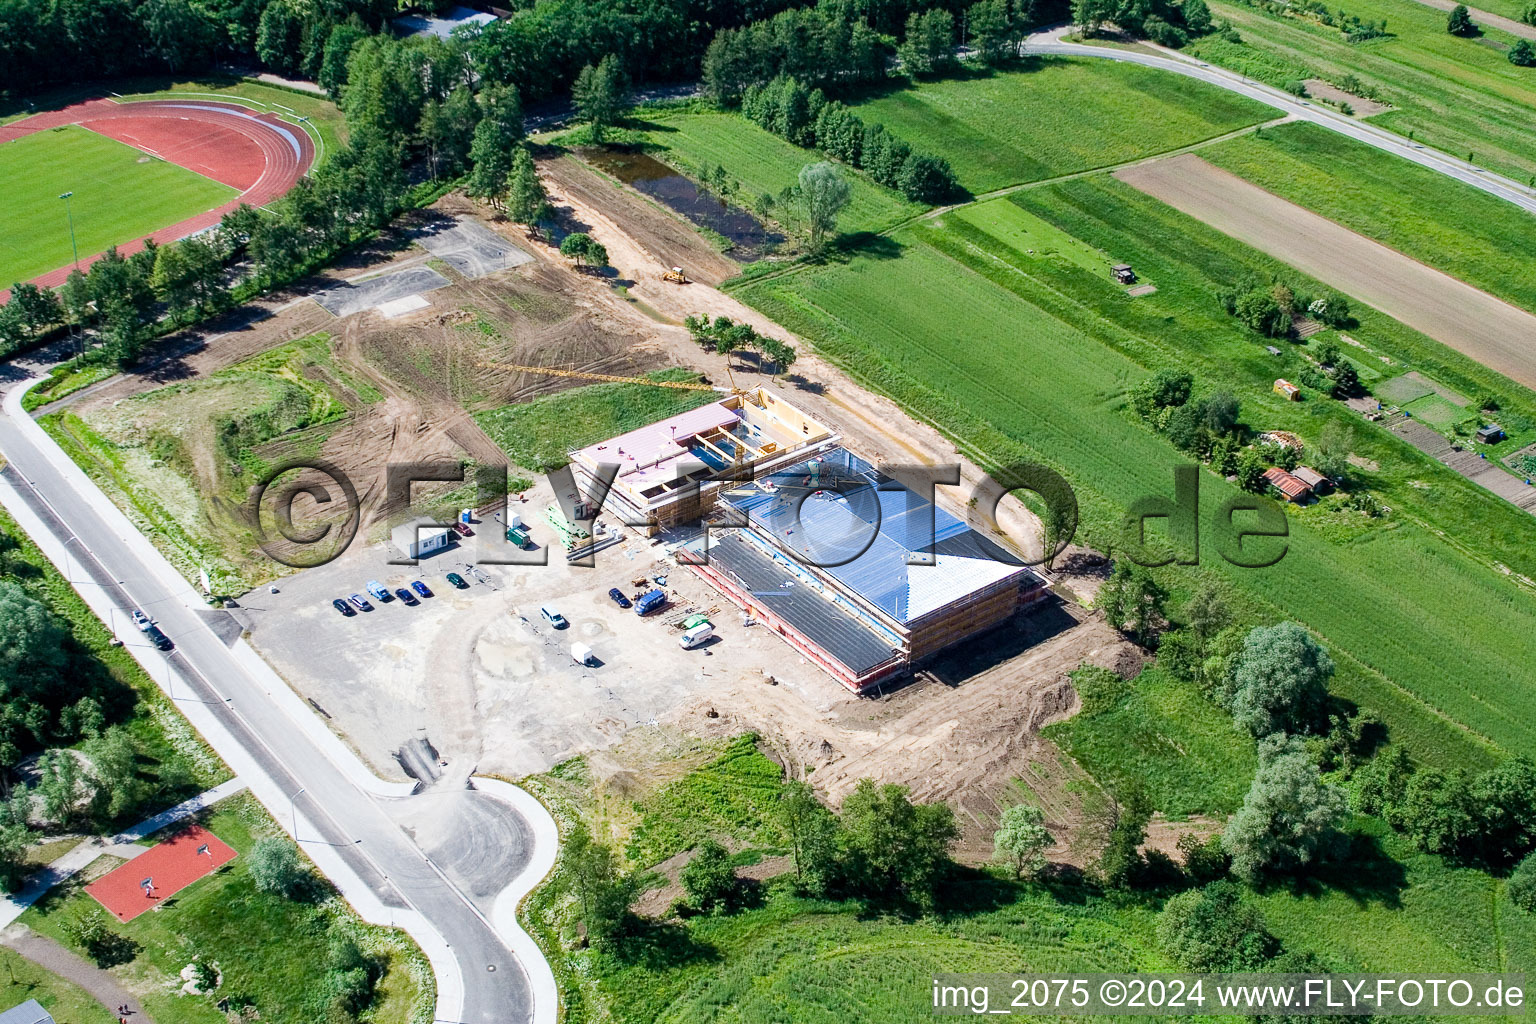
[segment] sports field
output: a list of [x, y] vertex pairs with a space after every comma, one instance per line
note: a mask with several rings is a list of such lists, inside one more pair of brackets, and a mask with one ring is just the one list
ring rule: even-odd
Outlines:
[[855, 105], [866, 122], [881, 122], [918, 149], [948, 158], [962, 185], [978, 194], [1016, 184], [1106, 166], [1178, 148], [1279, 116], [1275, 109], [1192, 79], [1130, 64], [1101, 61], [1051, 59], [1029, 70], [925, 83]]
[[72, 258], [69, 221], [60, 193], [74, 191], [69, 205], [73, 215], [75, 239], [81, 258], [132, 240], [228, 201], [237, 195], [236, 190], [80, 127], [64, 126], [0, 144], [0, 212], [6, 243], [0, 247], [0, 287], [27, 280], [69, 264]]

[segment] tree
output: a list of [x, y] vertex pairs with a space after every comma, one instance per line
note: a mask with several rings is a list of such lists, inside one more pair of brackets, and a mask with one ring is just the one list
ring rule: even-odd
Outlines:
[[561, 856], [589, 938], [600, 945], [608, 944], [619, 934], [642, 884], [638, 876], [623, 873], [612, 850], [605, 845], [594, 842], [586, 829], [578, 826], [562, 847]]
[[1135, 885], [1146, 864], [1139, 849], [1146, 839], [1146, 831], [1154, 809], [1149, 795], [1142, 784], [1131, 782], [1119, 799], [1110, 798], [1106, 804], [1102, 824], [1104, 842], [1097, 861], [1097, 870], [1105, 885], [1118, 889], [1127, 889]]
[[1269, 466], [1262, 453], [1254, 448], [1243, 449], [1237, 460], [1236, 473], [1238, 486], [1244, 490], [1253, 493], [1260, 493], [1266, 485], [1263, 476]]
[[915, 77], [946, 71], [956, 64], [954, 51], [955, 25], [953, 13], [942, 9], [932, 9], [922, 13], [912, 13], [907, 21], [905, 40], [898, 50], [898, 56], [906, 73]]
[[1080, 26], [1084, 34], [1090, 36], [1097, 35], [1105, 22], [1112, 20], [1116, 13], [1118, 6], [1117, 0], [1072, 0], [1072, 21]]
[[729, 910], [739, 887], [739, 882], [728, 851], [716, 841], [706, 840], [697, 847], [693, 856], [680, 874], [680, 881], [691, 906], [700, 911], [708, 913], [722, 913]]
[[68, 630], [44, 605], [32, 597], [18, 583], [0, 580], [0, 663], [7, 667], [0, 683], [0, 694], [35, 694], [57, 683], [67, 664]]
[[1203, 426], [1214, 435], [1226, 435], [1237, 427], [1240, 407], [1238, 400], [1228, 391], [1223, 390], [1215, 393], [1203, 402], [1201, 408]]
[[1475, 34], [1477, 30], [1476, 25], [1472, 20], [1468, 9], [1465, 5], [1457, 4], [1448, 15], [1447, 24], [1447, 31], [1451, 34], [1459, 36], [1469, 36]]
[[290, 74], [298, 72], [301, 55], [302, 19], [295, 9], [285, 0], [271, 0], [262, 11], [256, 36], [255, 51], [261, 62], [279, 73]]
[[1228, 604], [1226, 588], [1218, 582], [1208, 579], [1203, 581], [1185, 606], [1184, 619], [1198, 641], [1200, 652], [1204, 654], [1211, 640], [1234, 620]]
[[29, 847], [37, 835], [23, 823], [0, 823], [0, 888], [13, 893], [19, 886], [31, 867], [26, 858]]
[[1536, 854], [1531, 854], [1521, 860], [1509, 877], [1506, 883], [1506, 890], [1512, 902], [1521, 909], [1527, 912], [1536, 912]]
[[1318, 768], [1297, 739], [1273, 735], [1260, 742], [1258, 770], [1242, 806], [1229, 821], [1221, 845], [1232, 858], [1232, 872], [1251, 885], [1271, 873], [1292, 873], [1330, 857], [1338, 851], [1343, 837], [1338, 828], [1348, 810], [1345, 793], [1324, 782]]
[[141, 947], [135, 940], [117, 933], [107, 924], [104, 912], [98, 907], [80, 912], [77, 916], [67, 919], [62, 926], [66, 932], [86, 953], [97, 966], [104, 969], [131, 962], [137, 955]]
[[45, 812], [54, 821], [67, 825], [75, 819], [86, 799], [83, 773], [78, 759], [73, 752], [66, 750], [49, 750], [42, 755], [37, 764], [38, 781], [37, 790], [43, 801]]
[[536, 231], [539, 224], [549, 218], [552, 212], [547, 194], [538, 175], [531, 155], [526, 146], [519, 146], [513, 158], [507, 198], [507, 214], [516, 223], [524, 224], [531, 231]]
[[566, 236], [562, 241], [560, 248], [561, 254], [576, 261], [579, 267], [607, 265], [608, 258], [607, 249], [588, 234], [577, 232]]
[[906, 161], [895, 185], [909, 200], [929, 204], [942, 202], [959, 191], [958, 183], [948, 162], [942, 158], [927, 154], [914, 154]]
[[1144, 646], [1148, 645], [1157, 626], [1163, 623], [1168, 592], [1147, 568], [1135, 564], [1128, 559], [1122, 558], [1117, 560], [1110, 578], [1101, 588], [1095, 603], [1105, 613], [1106, 621], [1114, 628], [1131, 636]]
[[1477, 842], [1480, 855], [1490, 864], [1502, 866], [1514, 863], [1536, 848], [1536, 762], [1520, 754], [1475, 777], [1470, 788], [1471, 806], [1480, 809]]
[[1232, 677], [1220, 699], [1238, 724], [1259, 738], [1277, 732], [1310, 731], [1325, 720], [1328, 701], [1328, 685], [1335, 667], [1326, 649], [1303, 627], [1292, 621], [1269, 627], [1257, 627], [1249, 633], [1233, 667]]
[[1408, 779], [1402, 800], [1388, 820], [1406, 834], [1419, 849], [1432, 853], [1453, 854], [1467, 849], [1473, 841], [1477, 826], [1469, 785], [1462, 772], [1449, 773], [1433, 768], [1421, 768]]
[[253, 882], [258, 890], [292, 899], [304, 889], [309, 879], [309, 873], [300, 860], [296, 846], [286, 838], [273, 836], [259, 840], [248, 855], [248, 868]]
[[328, 91], [333, 99], [338, 99], [347, 83], [347, 63], [354, 47], [369, 35], [367, 29], [358, 24], [344, 23], [336, 26], [327, 37], [317, 78], [318, 83]]
[[776, 807], [776, 818], [790, 841], [790, 850], [795, 869], [797, 885], [806, 895], [825, 896], [836, 871], [838, 823], [834, 815], [818, 800], [810, 786], [803, 782], [791, 782], [781, 790]]
[[915, 804], [910, 801], [907, 787], [891, 784], [876, 786], [872, 780], [862, 778], [845, 801], [841, 818], [844, 840], [853, 864], [854, 877], [869, 894], [888, 896], [902, 895], [926, 909], [933, 906], [937, 881], [949, 866], [948, 845], [960, 835], [950, 808], [943, 803]]
[[980, 0], [969, 8], [967, 19], [972, 42], [986, 63], [995, 66], [1017, 59], [1021, 26], [1014, 16], [1007, 0]]
[[1536, 66], [1536, 48], [1529, 39], [1519, 39], [1511, 47], [1507, 53], [1507, 58], [1511, 64], [1522, 67], [1529, 67]]
[[1146, 418], [1165, 408], [1182, 406], [1189, 400], [1194, 382], [1193, 375], [1187, 371], [1177, 370], [1162, 370], [1139, 382], [1131, 392], [1131, 402], [1137, 413]]
[[1028, 804], [1016, 804], [1007, 808], [1002, 815], [999, 827], [994, 834], [994, 860], [1009, 867], [1017, 878], [1038, 873], [1046, 864], [1044, 851], [1056, 841], [1043, 824], [1043, 813], [1039, 807]]
[[1352, 363], [1345, 361], [1336, 364], [1332, 374], [1332, 396], [1341, 399], [1352, 397], [1360, 393], [1361, 389], [1358, 372]]
[[1208, 6], [1204, 0], [1183, 0], [1180, 9], [1185, 25], [1191, 35], [1198, 36], [1208, 34], [1213, 29], [1213, 20]]
[[1215, 881], [1202, 888], [1181, 893], [1168, 900], [1158, 920], [1157, 935], [1160, 946], [1181, 968], [1195, 973], [1225, 973], [1257, 971], [1278, 951], [1279, 944], [1269, 932], [1259, 910], [1244, 901], [1241, 889], [1230, 881]]
[[464, 190], [471, 196], [497, 205], [506, 192], [512, 163], [512, 157], [496, 124], [489, 119], [482, 119], [475, 128], [469, 156], [473, 166]]
[[838, 216], [850, 200], [851, 189], [847, 181], [832, 163], [822, 162], [804, 166], [798, 176], [798, 191], [804, 205], [810, 233], [810, 244], [813, 251], [819, 251], [823, 246], [827, 235], [835, 230]]
[[88, 776], [93, 784], [92, 805], [94, 816], [104, 824], [118, 818], [139, 804], [145, 795], [145, 785], [138, 775], [137, 766], [138, 750], [129, 731], [123, 725], [116, 725], [84, 744], [83, 752], [89, 764]]
[[1267, 337], [1280, 337], [1287, 334], [1291, 327], [1291, 320], [1270, 289], [1254, 289], [1235, 298], [1232, 312], [1239, 320], [1253, 330]]
[[609, 53], [595, 67], [589, 64], [582, 69], [576, 80], [572, 94], [579, 116], [591, 125], [591, 141], [597, 145], [604, 141], [607, 130], [615, 124], [624, 103], [625, 86], [622, 66], [615, 55]]
[[15, 314], [25, 337], [29, 338], [39, 336], [62, 319], [63, 309], [58, 294], [29, 283], [17, 283], [12, 285], [10, 298], [4, 307]]

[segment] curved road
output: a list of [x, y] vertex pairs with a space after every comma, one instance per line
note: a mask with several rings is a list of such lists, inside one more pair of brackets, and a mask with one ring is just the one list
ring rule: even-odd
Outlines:
[[[241, 639], [238, 624], [224, 612], [208, 609], [158, 552], [19, 407], [26, 385], [12, 383], [0, 419], [0, 450], [9, 462], [0, 473], [0, 498], [93, 608], [120, 628], [132, 652], [281, 824], [292, 831], [319, 867], [369, 920], [398, 925], [412, 934], [430, 958], [438, 983], [437, 1023], [492, 1024], [556, 1020], [556, 993], [547, 964], [508, 914], [495, 914], [487, 898], [499, 881], [504, 906], [534, 884], [553, 862], [552, 822], [530, 797], [514, 808], [510, 800], [526, 795], [487, 788], [467, 801], [462, 794], [472, 783], [464, 773], [420, 795], [372, 776]], [[149, 612], [178, 646], [168, 657], [140, 643], [126, 616], [135, 606]], [[431, 817], [436, 847], [426, 853], [399, 827], [401, 819]], [[487, 843], [498, 845], [498, 856], [485, 860]], [[493, 865], [497, 879], [484, 878], [483, 870]]]
[[1057, 26], [1027, 38], [1019, 48], [1022, 55], [1090, 57], [1133, 63], [1195, 78], [1275, 107], [1294, 119], [1308, 121], [1436, 171], [1508, 201], [1536, 215], [1536, 191], [1527, 186], [1346, 115], [1227, 70], [1169, 50], [1166, 56], [1138, 51], [1063, 42], [1062, 37], [1075, 30], [1073, 26]]

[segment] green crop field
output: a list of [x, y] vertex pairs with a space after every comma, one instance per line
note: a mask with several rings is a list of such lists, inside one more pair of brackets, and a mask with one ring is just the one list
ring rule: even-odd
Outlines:
[[0, 193], [0, 218], [7, 244], [0, 248], [0, 287], [27, 280], [71, 263], [72, 251], [66, 204], [57, 197], [66, 190], [75, 192], [70, 202], [79, 252], [82, 258], [143, 236], [185, 218], [221, 205], [238, 194], [235, 189], [145, 154], [129, 146], [78, 127], [70, 126], [29, 135], [0, 145], [0, 177], [7, 185]]
[[1135, 65], [1103, 61], [1051, 59], [1029, 70], [925, 83], [855, 105], [866, 122], [880, 121], [916, 148], [947, 157], [963, 186], [976, 193], [1114, 164], [1188, 145], [1279, 116], [1275, 109], [1194, 80]]
[[1290, 80], [1318, 77], [1337, 84], [1349, 73], [1375, 89], [1396, 109], [1370, 118], [1371, 123], [1464, 158], [1471, 152], [1476, 163], [1524, 181], [1536, 172], [1536, 132], [1532, 132], [1530, 112], [1536, 104], [1536, 72], [1510, 64], [1504, 54], [1515, 38], [1493, 28], [1477, 39], [1455, 37], [1445, 32], [1446, 12], [1409, 0], [1348, 0], [1341, 7], [1348, 14], [1370, 20], [1386, 20], [1391, 37], [1350, 45], [1337, 29], [1295, 19], [1268, 16], [1251, 7], [1216, 0], [1211, 11], [1220, 19], [1229, 19], [1244, 41], [1236, 45], [1215, 34], [1190, 45], [1189, 54], [1232, 68], [1280, 87]]
[[1536, 273], [1532, 272], [1530, 254], [1536, 253], [1536, 218], [1485, 192], [1310, 123], [1291, 123], [1201, 149], [1201, 157], [1281, 196], [1527, 310], [1536, 311]]
[[[803, 166], [826, 159], [815, 151], [798, 147], [733, 113], [685, 113], [651, 112], [638, 125], [634, 137], [656, 156], [698, 181], [708, 169], [721, 165], [742, 187], [735, 199], [749, 206], [761, 194], [776, 197], [787, 187], [794, 185]], [[846, 176], [851, 186], [850, 203], [838, 220], [843, 232], [883, 231], [926, 209], [905, 199], [898, 193], [875, 184], [864, 175], [850, 170]], [[794, 230], [800, 227], [795, 211], [774, 207], [768, 214]]]
[[[1536, 693], [1527, 665], [1536, 654], [1536, 599], [1493, 568], [1495, 560], [1536, 574], [1529, 518], [1327, 402], [1281, 403], [1267, 386], [1297, 355], [1273, 357], [1226, 318], [1213, 298], [1216, 289], [1249, 273], [1282, 270], [1277, 264], [1110, 179], [1092, 177], [1016, 193], [1012, 203], [1143, 271], [1159, 292], [1131, 300], [1104, 275], [1039, 254], [1029, 256], [990, 234], [982, 208], [899, 232], [900, 258], [887, 254], [744, 285], [740, 296], [803, 336], [864, 381], [937, 423], [989, 463], [1031, 458], [1059, 468], [1078, 490], [1088, 538], [1104, 546], [1128, 503], [1144, 495], [1170, 493], [1173, 466], [1185, 460], [1125, 409], [1125, 390], [1154, 368], [1188, 365], [1209, 388], [1234, 387], [1244, 404], [1244, 420], [1257, 429], [1286, 426], [1315, 441], [1323, 424], [1335, 418], [1357, 433], [1352, 448], [1382, 463], [1379, 485], [1394, 506], [1411, 510], [1372, 527], [1361, 517], [1327, 505], [1291, 513], [1287, 555], [1271, 570], [1244, 570], [1224, 563], [1208, 535], [1202, 543], [1202, 569], [1228, 577], [1258, 618], [1297, 618], [1322, 634], [1341, 663], [1340, 693], [1377, 712], [1424, 757], [1487, 757], [1481, 738], [1510, 751], [1533, 750], [1536, 728], [1527, 726]], [[1456, 361], [1436, 344], [1365, 310], [1358, 334], [1400, 358], [1404, 352]], [[1202, 507], [1215, 508], [1233, 489], [1207, 473], [1202, 478]], [[1474, 640], [1464, 628], [1466, 608], [1490, 608]], [[1187, 584], [1192, 573], [1169, 572], [1176, 587]], [[1016, 230], [1017, 214], [1001, 215], [1008, 231]], [[1458, 539], [1441, 540], [1440, 522]]]

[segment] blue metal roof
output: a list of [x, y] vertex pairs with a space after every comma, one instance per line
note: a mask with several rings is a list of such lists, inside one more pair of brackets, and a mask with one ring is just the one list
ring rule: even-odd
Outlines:
[[872, 606], [904, 625], [972, 593], [1012, 576], [1033, 577], [1016, 558], [922, 496], [877, 470], [845, 449], [836, 448], [766, 476], [723, 495], [725, 502], [748, 516], [754, 528], [801, 561], [817, 567]]

